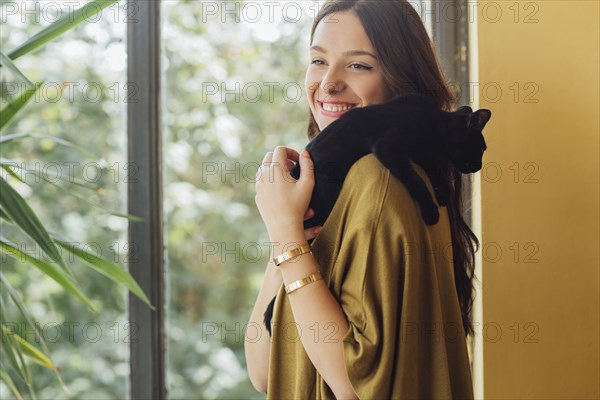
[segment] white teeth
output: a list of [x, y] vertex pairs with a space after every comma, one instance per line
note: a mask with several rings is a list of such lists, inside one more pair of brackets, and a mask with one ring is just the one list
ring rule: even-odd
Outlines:
[[323, 108], [325, 111], [334, 112], [339, 112], [348, 110], [354, 107], [353, 105], [338, 105], [326, 103], [322, 103]]

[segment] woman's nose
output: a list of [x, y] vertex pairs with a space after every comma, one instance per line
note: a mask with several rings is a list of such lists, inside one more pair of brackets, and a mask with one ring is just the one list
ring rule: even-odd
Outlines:
[[324, 81], [321, 86], [322, 89], [324, 93], [328, 95], [332, 95], [338, 93], [340, 90], [336, 82], [326, 82]]
[[331, 95], [339, 92], [343, 90], [344, 84], [343, 80], [336, 71], [331, 67], [323, 78], [321, 82], [321, 88], [325, 94]]

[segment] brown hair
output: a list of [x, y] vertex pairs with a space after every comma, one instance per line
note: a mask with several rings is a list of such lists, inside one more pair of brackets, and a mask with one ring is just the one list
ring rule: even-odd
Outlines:
[[[343, 11], [352, 11], [357, 15], [376, 52], [385, 80], [394, 96], [415, 93], [427, 95], [436, 100], [439, 108], [449, 112], [456, 108], [456, 96], [451, 92], [430, 39], [419, 15], [407, 0], [326, 0], [315, 19], [311, 31], [310, 42], [312, 46], [315, 29], [322, 19], [333, 13]], [[473, 300], [473, 276], [475, 261], [474, 243], [479, 250], [479, 240], [464, 221], [461, 211], [463, 207], [462, 174], [452, 163], [448, 162], [444, 169], [445, 173], [444, 177], [451, 185], [451, 194], [447, 207], [451, 229], [455, 284], [461, 311], [464, 330], [466, 335], [473, 334], [473, 326], [471, 315]], [[309, 112], [308, 136], [310, 140], [318, 134], [319, 128], [311, 112]]]

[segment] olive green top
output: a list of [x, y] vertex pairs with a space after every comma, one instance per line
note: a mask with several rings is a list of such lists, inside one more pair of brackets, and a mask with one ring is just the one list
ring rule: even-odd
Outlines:
[[[342, 307], [350, 326], [343, 339], [346, 370], [356, 393], [362, 399], [473, 399], [473, 393], [469, 359], [454, 280], [450, 229], [446, 207], [440, 207], [440, 220], [436, 225], [428, 226], [422, 220], [418, 204], [414, 202], [404, 185], [385, 168], [372, 153], [355, 162], [346, 178], [339, 197], [321, 232], [311, 245], [314, 255], [329, 288]], [[298, 329], [287, 297], [282, 287], [275, 302], [267, 395], [268, 399], [334, 399], [334, 395], [310, 361], [304, 350], [299, 334], [310, 335], [311, 340], [327, 340], [335, 326], [319, 327], [303, 333]], [[412, 164], [423, 179], [433, 194], [431, 183], [420, 167]]]

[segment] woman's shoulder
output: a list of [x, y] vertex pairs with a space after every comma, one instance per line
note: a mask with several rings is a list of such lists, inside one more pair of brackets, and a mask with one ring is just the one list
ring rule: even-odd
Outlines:
[[348, 173], [347, 179], [355, 179], [363, 181], [366, 183], [370, 183], [374, 185], [380, 185], [382, 181], [378, 181], [372, 178], [377, 177], [384, 178], [389, 172], [380, 162], [374, 153], [369, 153], [358, 160], [353, 164]]
[[[374, 154], [370, 153], [355, 162], [349, 171], [342, 191], [344, 196], [348, 197], [347, 203], [361, 210], [368, 209], [367, 218], [387, 222], [401, 223], [405, 226], [419, 226], [423, 224], [420, 209], [402, 182], [391, 174], [390, 170], [385, 167]], [[429, 178], [419, 165], [411, 161], [411, 165], [415, 171], [424, 181], [433, 196], [433, 189]]]
[[350, 213], [356, 222], [358, 218], [365, 220], [372, 221], [376, 219], [387, 196], [390, 177], [389, 171], [382, 165], [374, 154], [371, 153], [364, 156], [355, 162], [350, 169], [344, 181], [339, 200]]
[[362, 200], [371, 203], [380, 203], [384, 198], [388, 188], [390, 174], [389, 170], [384, 167], [372, 152], [362, 157], [353, 164], [348, 173], [343, 184], [341, 195], [349, 196], [356, 200]]
[[[407, 203], [405, 202], [412, 202], [412, 198], [405, 185], [391, 174], [390, 170], [385, 167], [373, 153], [369, 153], [361, 158], [353, 164], [348, 173], [344, 185], [344, 189], [354, 195], [372, 200]], [[415, 171], [424, 181], [431, 192], [433, 192], [431, 184], [427, 175], [419, 165], [411, 161], [409, 162]]]

